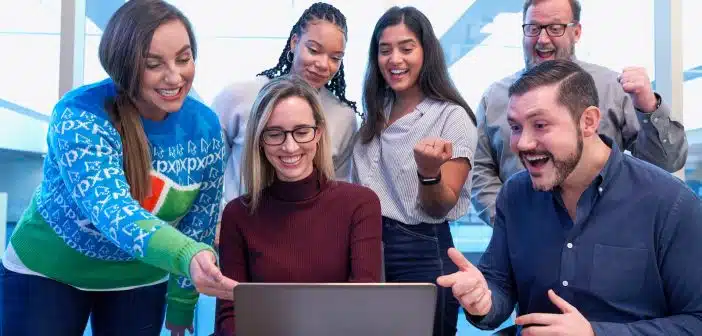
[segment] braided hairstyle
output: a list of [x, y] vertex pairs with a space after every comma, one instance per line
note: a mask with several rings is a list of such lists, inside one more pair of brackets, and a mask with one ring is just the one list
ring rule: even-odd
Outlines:
[[[289, 74], [292, 68], [292, 63], [288, 56], [290, 49], [290, 43], [293, 35], [301, 36], [306, 31], [308, 23], [317, 20], [323, 20], [334, 24], [342, 30], [345, 38], [347, 38], [347, 31], [346, 18], [338, 9], [331, 5], [326, 3], [319, 2], [314, 4], [305, 10], [297, 22], [292, 28], [278, 62], [276, 66], [258, 74], [258, 76], [265, 76], [270, 79]], [[339, 99], [350, 107], [358, 114], [362, 116], [358, 111], [356, 106], [356, 102], [350, 101], [345, 97], [346, 85], [344, 74], [344, 65], [342, 61], [339, 69], [330, 82], [326, 83], [325, 87]]]

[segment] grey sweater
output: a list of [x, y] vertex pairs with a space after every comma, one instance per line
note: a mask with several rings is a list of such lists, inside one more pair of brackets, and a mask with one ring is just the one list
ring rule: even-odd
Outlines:
[[[575, 61], [593, 76], [598, 92], [602, 117], [598, 132], [615, 140], [619, 149], [630, 151], [633, 156], [649, 162], [670, 172], [677, 171], [683, 167], [687, 157], [688, 145], [683, 125], [671, 118], [670, 108], [663, 102], [657, 111], [650, 113], [644, 113], [635, 109], [629, 95], [624, 92], [617, 79], [618, 73], [604, 67], [580, 61]], [[480, 218], [491, 226], [495, 215], [495, 202], [499, 191], [506, 180], [514, 174], [524, 169], [518, 157], [510, 150], [509, 143], [510, 129], [506, 119], [508, 100], [508, 88], [521, 74], [523, 70], [492, 84], [483, 95], [476, 116], [478, 120], [478, 141], [472, 174], [472, 203]]]

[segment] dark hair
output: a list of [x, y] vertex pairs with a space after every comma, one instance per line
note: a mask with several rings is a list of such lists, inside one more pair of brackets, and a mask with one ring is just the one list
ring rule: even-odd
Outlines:
[[558, 103], [568, 108], [575, 123], [579, 120], [581, 115], [584, 110], [591, 106], [599, 106], [599, 100], [598, 93], [592, 76], [575, 63], [569, 60], [550, 60], [541, 63], [529, 69], [520, 76], [508, 89], [508, 97], [515, 95], [521, 95], [539, 87], [558, 84]]
[[382, 33], [388, 27], [404, 23], [416, 36], [423, 49], [424, 62], [419, 74], [418, 83], [422, 92], [427, 96], [437, 100], [451, 102], [460, 106], [467, 112], [475, 125], [477, 120], [471, 109], [459, 93], [449, 75], [442, 47], [434, 32], [430, 22], [425, 15], [414, 7], [401, 7], [394, 6], [385, 12], [375, 25], [369, 49], [369, 54], [363, 89], [363, 101], [366, 116], [360, 129], [361, 141], [366, 144], [382, 132], [386, 121], [383, 111], [389, 94], [394, 97], [394, 92], [389, 89], [379, 69], [378, 61], [379, 41]]
[[[569, 2], [573, 16], [573, 21], [578, 22], [580, 22], [581, 12], [581, 6], [579, 1], [577, 0], [569, 0]], [[525, 19], [528, 8], [541, 0], [527, 0], [524, 2], [523, 9], [523, 20]]]
[[[292, 66], [292, 60], [287, 57], [290, 52], [290, 43], [293, 35], [301, 36], [307, 29], [308, 24], [313, 21], [319, 20], [323, 20], [334, 24], [342, 30], [346, 39], [347, 37], [347, 31], [346, 18], [338, 9], [331, 5], [326, 3], [318, 2], [306, 9], [292, 28], [278, 62], [276, 66], [257, 74], [260, 76], [265, 76], [270, 79], [285, 75], [290, 73]], [[326, 88], [335, 95], [338, 99], [346, 104], [358, 114], [356, 103], [346, 98], [346, 85], [344, 73], [344, 64], [342, 62], [337, 72], [330, 82], [325, 84]]]
[[185, 16], [175, 7], [162, 0], [127, 1], [112, 15], [101, 37], [98, 53], [102, 67], [114, 82], [117, 88], [117, 96], [105, 102], [108, 113], [121, 138], [123, 149], [123, 165], [127, 181], [130, 186], [131, 194], [135, 199], [141, 201], [148, 197], [150, 192], [150, 171], [152, 166], [150, 148], [135, 101], [140, 97], [142, 74], [145, 67], [145, 60], [155, 30], [164, 23], [175, 20], [182, 22], [186, 29], [190, 40], [193, 58], [196, 58], [197, 48], [191, 24]]

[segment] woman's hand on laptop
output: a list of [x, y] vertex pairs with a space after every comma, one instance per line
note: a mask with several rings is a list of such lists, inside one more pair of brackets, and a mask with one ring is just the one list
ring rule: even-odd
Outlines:
[[488, 314], [492, 306], [491, 298], [492, 294], [482, 273], [472, 264], [467, 260], [461, 252], [454, 248], [450, 248], [447, 253], [451, 259], [458, 268], [459, 271], [449, 275], [441, 276], [437, 279], [437, 284], [443, 287], [452, 288], [453, 294], [470, 315], [477, 316], [484, 316]]
[[239, 283], [224, 276], [216, 264], [216, 256], [210, 251], [205, 250], [198, 253], [193, 257], [190, 266], [190, 273], [191, 279], [196, 288], [199, 293], [215, 297], [226, 300], [233, 300], [233, 289]]

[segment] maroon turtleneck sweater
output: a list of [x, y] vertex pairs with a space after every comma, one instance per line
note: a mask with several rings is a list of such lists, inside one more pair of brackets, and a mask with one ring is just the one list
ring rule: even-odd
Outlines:
[[[338, 181], [328, 181], [315, 171], [308, 177], [298, 182], [283, 182], [276, 179], [272, 185], [264, 190], [259, 207], [253, 215], [243, 203], [241, 197], [230, 202], [223, 211], [219, 249], [221, 269], [224, 275], [240, 282], [322, 283], [327, 282], [379, 282], [381, 278], [381, 237], [382, 231], [380, 202], [374, 192], [365, 187]], [[235, 325], [233, 302], [217, 300], [215, 328], [217, 335], [234, 335]]]

